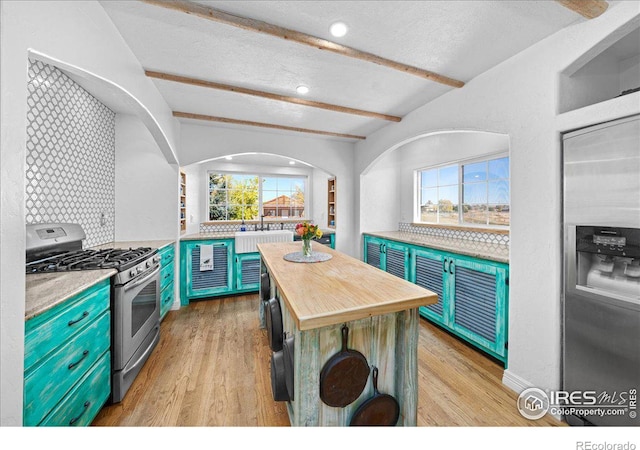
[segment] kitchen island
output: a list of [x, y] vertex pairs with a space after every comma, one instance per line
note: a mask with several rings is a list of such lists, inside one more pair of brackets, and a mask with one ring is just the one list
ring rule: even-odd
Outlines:
[[[437, 302], [437, 295], [430, 291], [372, 267], [356, 259], [325, 246], [316, 245], [313, 250], [332, 255], [329, 261], [310, 263], [298, 263], [285, 260], [284, 255], [301, 250], [301, 243], [258, 244], [261, 257], [261, 273], [268, 273], [270, 290], [268, 297], [278, 299], [281, 308], [284, 336], [294, 339], [293, 364], [293, 398], [286, 402], [292, 426], [347, 426], [357, 408], [375, 394], [370, 376], [367, 380], [366, 386], [355, 400], [343, 407], [328, 406], [320, 397], [321, 371], [328, 360], [342, 349], [342, 326], [348, 326], [348, 349], [362, 353], [370, 369], [378, 367], [378, 390], [395, 398], [399, 405], [398, 425], [416, 426], [418, 386], [417, 377], [418, 308]], [[265, 302], [260, 301], [260, 324], [265, 327]]]

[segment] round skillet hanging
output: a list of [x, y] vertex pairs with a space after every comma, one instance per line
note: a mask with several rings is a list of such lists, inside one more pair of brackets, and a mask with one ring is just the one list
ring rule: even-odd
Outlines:
[[341, 330], [342, 334], [342, 347], [341, 351], [335, 354], [326, 362], [321, 371], [320, 376], [320, 398], [326, 404], [333, 407], [344, 407], [356, 400], [362, 392], [366, 384], [369, 374], [369, 367], [363, 354], [355, 350], [348, 349], [347, 347], [349, 328], [344, 324]]
[[396, 399], [392, 396], [387, 394], [383, 394], [378, 391], [377, 383], [378, 375], [378, 368], [373, 366], [373, 379], [374, 395], [359, 406], [354, 413], [350, 422], [350, 426], [396, 426], [399, 416], [399, 405]]
[[282, 314], [279, 301], [276, 297], [269, 299], [265, 306], [265, 319], [269, 342], [269, 345], [272, 351], [276, 352], [282, 350], [283, 338], [283, 329]]
[[266, 302], [269, 300], [270, 296], [270, 279], [268, 274], [266, 273], [262, 273], [260, 279], [260, 296], [262, 301]]

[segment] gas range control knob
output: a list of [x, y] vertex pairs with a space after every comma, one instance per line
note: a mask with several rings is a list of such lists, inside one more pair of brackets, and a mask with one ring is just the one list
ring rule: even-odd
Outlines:
[[129, 273], [130, 277], [134, 277], [136, 275], [136, 271], [132, 269]]
[[154, 256], [153, 258], [153, 262], [155, 263], [159, 262], [161, 258], [159, 257], [161, 256]]
[[146, 262], [146, 266], [148, 269], [151, 265], [151, 262], [149, 261]]
[[142, 272], [143, 270], [143, 268], [139, 266], [136, 268], [136, 270], [138, 274]]

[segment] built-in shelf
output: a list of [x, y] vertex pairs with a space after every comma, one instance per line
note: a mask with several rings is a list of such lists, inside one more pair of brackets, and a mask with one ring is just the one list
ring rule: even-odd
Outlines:
[[633, 94], [627, 94], [640, 87], [640, 29], [635, 25], [621, 28], [584, 54], [561, 72], [559, 82], [559, 96], [558, 113], [562, 114]]
[[181, 234], [186, 232], [186, 175], [184, 171], [180, 168], [180, 176], [179, 199], [179, 210], [180, 230]]
[[336, 178], [334, 177], [328, 180], [328, 212], [327, 227], [334, 229], [336, 224]]

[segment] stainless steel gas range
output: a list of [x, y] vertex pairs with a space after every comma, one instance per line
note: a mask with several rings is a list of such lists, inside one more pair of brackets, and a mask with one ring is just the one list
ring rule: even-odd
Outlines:
[[157, 249], [145, 247], [137, 248], [82, 249], [82, 241], [87, 237], [79, 224], [27, 224], [26, 274], [36, 273], [104, 269], [114, 269], [118, 272], [112, 277], [111, 285], [112, 343], [112, 389], [111, 402], [120, 402], [123, 398], [146, 361], [159, 341], [160, 317], [160, 257], [157, 253]]

